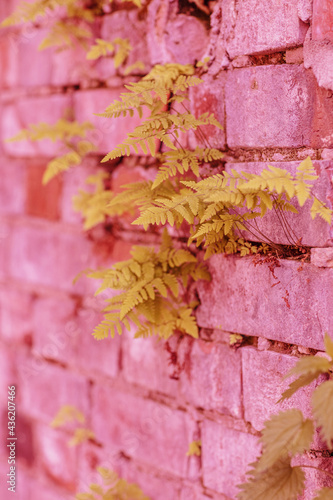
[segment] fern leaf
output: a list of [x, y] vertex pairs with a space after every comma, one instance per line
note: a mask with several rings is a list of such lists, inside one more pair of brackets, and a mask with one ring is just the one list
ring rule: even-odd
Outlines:
[[80, 164], [82, 159], [80, 155], [74, 151], [72, 151], [63, 155], [52, 160], [48, 163], [45, 171], [43, 177], [42, 182], [45, 186], [51, 179], [60, 173], [67, 170], [73, 166]]

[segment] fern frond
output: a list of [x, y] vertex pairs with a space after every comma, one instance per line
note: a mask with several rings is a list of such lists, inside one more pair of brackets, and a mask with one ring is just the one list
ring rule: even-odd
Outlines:
[[45, 185], [53, 178], [60, 173], [65, 171], [72, 167], [81, 163], [82, 158], [79, 154], [74, 151], [65, 154], [52, 160], [48, 163], [45, 171], [43, 175], [42, 182]]

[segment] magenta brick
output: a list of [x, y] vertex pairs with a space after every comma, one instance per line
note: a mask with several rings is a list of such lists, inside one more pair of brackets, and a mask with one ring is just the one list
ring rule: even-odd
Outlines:
[[9, 223], [7, 220], [0, 217], [0, 278], [3, 279], [7, 278], [8, 272], [9, 249], [10, 237], [9, 239], [10, 231]]
[[0, 77], [0, 87], [11, 88], [17, 86], [18, 78], [18, 70], [17, 47], [17, 42], [19, 38], [19, 34], [13, 31], [9, 32], [8, 30], [7, 36], [3, 36], [0, 40], [0, 61], [2, 70]]
[[31, 341], [32, 332], [33, 328], [31, 314], [33, 299], [32, 294], [21, 289], [15, 288], [9, 288], [8, 286], [0, 291], [1, 311], [0, 321], [1, 327], [1, 333], [4, 339], [11, 343], [22, 341]]
[[309, 30], [304, 43], [304, 68], [311, 68], [315, 76], [319, 86], [332, 90], [333, 88], [333, 72], [332, 68], [333, 56], [333, 41], [329, 42], [326, 40], [318, 40], [314, 39], [313, 31]]
[[[294, 197], [291, 202], [297, 209], [299, 213], [295, 214], [288, 212], [284, 213], [285, 217], [294, 233], [293, 237], [295, 242], [301, 239], [303, 245], [308, 246], [325, 246], [333, 244], [333, 231], [330, 225], [318, 216], [313, 220], [310, 214], [310, 210], [313, 202], [309, 200], [300, 208], [297, 201]], [[332, 206], [333, 194], [332, 184], [333, 166], [333, 161], [313, 161], [314, 167], [317, 173], [318, 177], [313, 186], [313, 194], [330, 207]], [[259, 218], [257, 220], [258, 229], [269, 239], [275, 243], [287, 245], [293, 244], [293, 240], [283, 229], [283, 227], [274, 211], [268, 211], [263, 219]], [[247, 163], [226, 163], [226, 170], [231, 173], [231, 170], [234, 169], [239, 172], [243, 171], [255, 174], [259, 174], [270, 165], [283, 169], [295, 176], [301, 161], [293, 162]], [[254, 230], [256, 236], [249, 232], [244, 236], [248, 239], [254, 241], [263, 241], [263, 237]]]
[[190, 357], [190, 373], [183, 372], [182, 377], [182, 392], [183, 398], [195, 406], [209, 410], [216, 410], [221, 413], [227, 414], [238, 418], [242, 418], [241, 393], [241, 359], [240, 352], [233, 350], [226, 345], [218, 344], [209, 344], [205, 347], [201, 341], [194, 341]]
[[307, 454], [293, 458], [292, 465], [297, 466], [302, 464], [306, 466], [319, 468], [320, 470], [304, 467], [303, 470], [305, 474], [305, 488], [303, 494], [300, 496], [300, 500], [311, 500], [316, 497], [315, 493], [320, 489], [326, 487], [332, 488], [332, 482], [330, 477], [323, 471], [327, 471], [331, 475], [333, 471], [333, 458], [324, 458], [311, 456], [311, 452]]
[[2, 214], [18, 214], [23, 213], [25, 205], [26, 199], [25, 187], [26, 181], [26, 165], [21, 161], [11, 161], [2, 157], [0, 165], [1, 178], [0, 181], [0, 210]]
[[[79, 368], [89, 376], [92, 374], [101, 374], [110, 377], [117, 377], [120, 366], [120, 354], [121, 338], [117, 334], [113, 339], [109, 338], [98, 341], [92, 335], [94, 329], [99, 323], [103, 319], [103, 315], [95, 309], [90, 308], [78, 309], [77, 324], [79, 331], [77, 339], [76, 363]], [[99, 311], [103, 308], [99, 306]]]
[[[12, 137], [19, 133], [23, 128], [27, 128], [31, 124], [36, 124], [43, 122], [52, 124], [64, 116], [66, 110], [71, 107], [71, 97], [67, 94], [63, 95], [54, 95], [46, 97], [35, 97], [23, 98], [6, 103], [3, 107], [3, 112], [1, 122], [1, 138], [4, 140]], [[4, 147], [6, 154], [13, 156], [34, 156], [43, 155], [48, 157], [55, 156], [61, 152], [59, 143], [54, 143], [50, 140], [46, 139], [42, 141], [33, 142], [24, 140], [16, 142], [5, 142]]]
[[98, 440], [102, 440], [106, 447], [112, 447], [112, 450], [118, 450], [146, 464], [156, 466], [161, 470], [172, 473], [178, 476], [185, 476], [187, 471], [187, 459], [186, 454], [189, 444], [193, 440], [194, 424], [189, 415], [182, 411], [172, 409], [162, 404], [123, 392], [117, 390], [105, 384], [103, 386], [99, 385], [93, 388], [92, 421], [92, 426]]
[[311, 248], [311, 263], [316, 266], [319, 267], [329, 267], [329, 268], [333, 267], [333, 249], [331, 248]]
[[88, 417], [88, 411], [89, 405], [88, 394], [89, 384], [87, 380], [79, 375], [70, 372], [58, 366], [51, 364], [40, 358], [19, 356], [19, 376], [18, 391], [20, 399], [20, 407], [22, 412], [32, 417], [49, 424], [63, 405], [74, 405]]
[[70, 362], [75, 354], [77, 341], [79, 334], [78, 326], [75, 322], [75, 312], [76, 304], [73, 299], [65, 297], [41, 297], [35, 301], [32, 315], [33, 323], [33, 337], [34, 353], [40, 357], [66, 363]]
[[218, 423], [208, 420], [204, 420], [202, 430], [202, 459], [203, 481], [204, 486], [234, 499], [239, 491], [236, 485], [245, 481], [249, 463], [253, 462], [260, 455], [260, 448], [257, 437], [231, 429], [220, 423]]
[[34, 225], [36, 226], [16, 226], [11, 237], [10, 246], [10, 258], [9, 271], [12, 277], [32, 283], [74, 292], [92, 291], [92, 281], [87, 278], [81, 278], [74, 286], [72, 282], [77, 274], [85, 268], [93, 267], [95, 263], [92, 253], [92, 244], [80, 233], [67, 231], [63, 228], [56, 228]]
[[132, 132], [133, 130], [141, 121], [138, 115], [114, 118], [105, 118], [93, 115], [97, 113], [103, 113], [107, 107], [116, 99], [119, 99], [120, 92], [124, 92], [122, 88], [120, 89], [99, 89], [76, 92], [74, 96], [74, 106], [76, 119], [80, 122], [89, 121], [93, 124], [95, 128], [89, 135], [89, 139], [96, 144], [99, 152], [105, 154], [109, 152], [125, 139], [128, 133]]
[[333, 19], [332, 0], [313, 0], [313, 22], [312, 26], [313, 30], [313, 36], [314, 40], [329, 40], [333, 41]]
[[252, 257], [243, 257], [216, 255], [210, 259], [209, 266], [213, 281], [199, 284], [199, 294], [201, 305], [198, 310], [197, 318], [200, 326], [210, 328], [220, 328], [227, 331], [256, 336], [323, 350], [323, 340], [324, 332], [333, 330], [331, 307], [333, 299], [333, 269], [322, 269], [305, 263], [300, 270], [300, 262], [280, 260], [280, 266], [274, 270], [277, 280], [272, 275], [266, 265], [254, 266]]
[[62, 486], [72, 491], [75, 491], [78, 470], [77, 469], [77, 447], [68, 446], [69, 435], [57, 429], [53, 429], [40, 423], [36, 437], [36, 446], [39, 463], [39, 467], [42, 467], [45, 474]]
[[206, 77], [203, 83], [190, 89], [192, 111], [193, 111], [196, 116], [200, 116], [200, 114], [208, 112], [209, 114], [213, 113], [215, 117], [225, 129], [223, 130], [211, 125], [200, 127], [205, 137], [206, 141], [204, 142], [199, 134], [195, 135], [191, 133], [191, 147], [195, 147], [198, 143], [201, 146], [207, 147], [207, 143], [211, 147], [220, 149], [224, 148], [226, 140], [225, 127], [225, 113], [224, 92], [226, 77], [224, 73], [220, 73], [217, 77], [213, 78]]
[[24, 87], [31, 87], [46, 86], [51, 84], [52, 66], [52, 59], [48, 50], [39, 51], [38, 49], [39, 45], [48, 34], [50, 30], [44, 29], [33, 29], [26, 33], [24, 29], [20, 36], [16, 41], [16, 45], [18, 72], [18, 85]]
[[167, 352], [165, 347], [165, 343], [156, 338], [146, 339], [134, 339], [127, 333], [124, 340], [123, 357], [123, 371], [125, 378], [128, 382], [138, 384], [148, 389], [158, 392], [168, 394], [177, 398], [179, 384], [177, 380], [172, 379], [171, 376], [175, 368], [169, 364], [170, 356]]
[[314, 112], [313, 103], [315, 88], [315, 83], [312, 75], [299, 66], [293, 65], [277, 65], [235, 69], [228, 74], [226, 86], [227, 144], [231, 147], [243, 146], [248, 147], [298, 147], [310, 144], [312, 131], [311, 126]]
[[272, 415], [286, 409], [295, 408], [301, 409], [304, 414], [307, 418], [311, 416], [310, 395], [314, 386], [313, 384], [307, 388], [301, 389], [289, 399], [279, 404], [276, 404], [292, 379], [283, 380], [283, 376], [295, 365], [297, 358], [285, 354], [268, 351], [259, 351], [250, 347], [244, 347], [242, 351], [243, 381], [243, 392], [245, 415], [245, 420], [251, 423], [256, 430], [261, 430], [265, 421]]
[[[93, 79], [96, 79], [98, 75], [95, 69], [96, 61], [88, 61], [86, 58], [86, 51], [81, 47], [77, 47], [69, 50], [58, 51], [53, 49], [50, 54], [50, 49], [45, 50], [52, 62], [52, 68], [51, 81], [52, 85], [57, 86], [80, 85], [89, 85]], [[75, 59], [75, 64], [72, 63]]]
[[198, 18], [177, 13], [177, 15], [172, 16], [172, 17], [167, 24], [165, 34], [165, 42], [170, 61], [182, 64], [194, 64], [202, 59], [208, 44], [208, 33], [203, 23]]
[[181, 490], [180, 500], [211, 500], [212, 498], [215, 500], [229, 500], [229, 498], [224, 495], [213, 494], [215, 495], [213, 497], [212, 495], [212, 491], [208, 492], [207, 491], [207, 495], [203, 492], [201, 487], [197, 487], [184, 485]]
[[232, 0], [225, 0], [222, 5], [222, 31], [224, 34], [224, 44], [231, 59], [240, 55], [275, 52], [283, 50], [286, 48], [302, 45], [308, 27], [299, 19], [298, 2], [293, 0], [284, 0], [281, 2], [276, 2], [272, 0], [265, 2], [261, 0], [252, 0], [238, 4]]

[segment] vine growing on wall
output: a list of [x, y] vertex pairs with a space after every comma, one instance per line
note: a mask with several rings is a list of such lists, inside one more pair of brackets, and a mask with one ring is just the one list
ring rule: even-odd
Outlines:
[[[195, 316], [196, 301], [191, 300], [188, 287], [199, 279], [210, 280], [209, 271], [203, 261], [218, 253], [238, 253], [242, 256], [273, 252], [278, 257], [283, 249], [259, 228], [257, 221], [271, 211], [275, 213], [291, 245], [297, 250], [299, 245], [287, 212], [297, 212], [297, 205], [302, 206], [309, 200], [311, 217], [318, 216], [331, 223], [332, 211], [312, 193], [317, 176], [310, 157], [301, 162], [295, 175], [270, 165], [258, 175], [233, 169], [226, 171], [220, 166], [213, 175], [202, 176], [203, 165], [223, 160], [223, 152], [210, 146], [205, 130], [207, 125], [223, 128], [213, 115], [206, 112], [197, 117], [192, 113], [188, 92], [190, 88], [201, 84], [207, 61], [195, 65], [158, 64], [140, 80], [127, 84], [123, 93], [99, 115], [113, 120], [121, 116], [137, 114], [142, 122], [127, 134], [126, 138], [102, 159], [102, 164], [133, 154], [144, 156], [150, 169], [155, 172], [154, 180], [127, 184], [118, 195], [108, 189], [109, 172], [101, 170], [86, 180], [95, 187], [94, 192], [81, 190], [75, 198], [75, 207], [83, 214], [85, 230], [137, 209], [140, 213], [133, 224], [148, 232], [152, 226], [163, 226], [159, 246], [134, 246], [129, 260], [120, 262], [105, 270], [87, 271], [88, 276], [101, 281], [97, 293], [110, 289], [119, 292], [107, 300], [103, 320], [92, 332], [98, 341], [136, 327], [136, 337], [156, 336], [165, 339], [177, 333], [197, 338], [199, 334]], [[249, 481], [241, 486], [240, 500], [294, 499], [304, 488], [304, 466], [291, 465], [292, 456], [305, 452], [310, 447], [314, 431], [314, 421], [303, 417], [299, 410], [289, 410], [272, 417], [266, 424], [262, 434], [263, 454], [253, 466]], [[7, 26], [20, 22], [38, 22], [54, 11], [57, 15], [41, 48], [53, 46], [66, 47], [78, 44], [86, 50], [88, 59], [112, 56], [116, 67], [124, 64], [131, 48], [128, 40], [117, 37], [112, 42], [93, 37], [93, 24], [98, 17], [110, 12], [111, 1], [41, 0], [23, 6], [2, 24]], [[45, 183], [58, 174], [80, 164], [85, 156], [95, 151], [95, 145], [87, 138], [92, 125], [63, 118], [54, 124], [33, 124], [12, 139], [40, 140], [45, 138], [62, 141], [63, 147], [60, 155], [48, 164], [43, 179]], [[330, 374], [333, 366], [333, 342], [326, 335], [325, 346], [330, 359], [314, 357], [302, 358], [289, 374], [299, 376], [284, 394], [283, 399], [288, 398], [301, 387], [310, 383], [322, 374]], [[315, 420], [330, 447], [333, 440], [332, 380], [328, 380], [314, 390], [312, 401]], [[80, 497], [92, 499], [96, 493], [104, 498], [117, 498], [121, 494], [99, 489]], [[316, 500], [331, 498], [332, 490], [327, 488], [318, 493]], [[171, 227], [182, 233], [182, 238], [170, 238]], [[113, 488], [118, 488], [119, 480], [113, 476]], [[197, 145], [190, 149], [188, 135]], [[133, 0], [133, 4], [140, 7], [139, 0]]]

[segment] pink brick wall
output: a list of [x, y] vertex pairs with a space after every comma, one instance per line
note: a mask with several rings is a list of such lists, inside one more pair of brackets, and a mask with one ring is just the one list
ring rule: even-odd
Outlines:
[[[100, 244], [96, 238], [103, 230], [84, 235], [79, 216], [71, 211], [71, 197], [97, 167], [100, 157], [123, 139], [127, 129], [137, 125], [137, 119], [104, 120], [93, 116], [120, 94], [124, 81], [123, 70], [116, 71], [110, 61], [85, 62], [82, 54], [35, 51], [44, 34], [43, 29], [24, 27], [20, 30], [0, 30], [0, 412], [0, 499], [12, 498], [3, 479], [7, 475], [6, 424], [6, 386], [16, 384], [18, 415], [18, 500], [68, 500], [94, 480], [96, 464], [112, 467], [131, 481], [139, 483], [151, 500], [234, 500], [248, 466], [260, 452], [257, 437], [266, 417], [279, 410], [275, 403], [285, 386], [281, 378], [301, 355], [322, 350], [324, 331], [333, 336], [333, 304], [332, 229], [319, 221], [310, 220], [305, 207], [294, 221], [300, 236], [312, 250], [312, 262], [300, 267], [299, 262], [281, 259], [275, 271], [279, 285], [265, 265], [255, 267], [251, 258], [218, 255], [209, 262], [213, 280], [199, 286], [200, 306], [197, 313], [201, 340], [182, 340], [177, 352], [184, 368], [176, 377], [164, 344], [154, 340], [133, 340], [130, 334], [101, 342], [94, 341], [90, 334], [100, 317], [101, 302], [93, 298], [94, 284], [86, 278], [73, 285], [72, 280], [82, 268], [106, 265], [128, 255], [130, 245], [141, 237], [129, 225], [129, 218]], [[226, 168], [258, 172], [269, 163], [293, 172], [301, 160], [310, 155], [320, 176], [316, 189], [322, 198], [332, 204], [333, 140], [333, 98], [329, 86], [319, 87], [317, 74], [303, 62], [303, 43], [312, 35], [313, 41], [331, 43], [333, 30], [332, 0], [251, 0], [244, 2], [217, 0], [209, 27], [208, 16], [189, 3], [154, 0], [141, 12], [125, 8], [105, 17], [96, 30], [106, 39], [127, 35], [134, 48], [129, 64], [140, 58], [148, 70], [153, 64], [168, 62], [192, 63], [208, 54], [212, 60], [203, 85], [192, 91], [193, 112], [214, 112], [224, 127], [223, 131], [207, 129], [211, 145], [226, 151]], [[91, 119], [96, 125], [97, 154], [46, 187], [40, 186], [43, 169], [58, 147], [52, 143], [7, 143], [3, 141], [30, 123], [56, 120], [71, 106], [77, 120]], [[52, 429], [48, 425], [62, 404], [75, 404], [87, 416], [87, 424], [96, 432], [96, 441], [68, 449], [66, 431]], [[125, 161], [112, 168], [112, 188], [149, 175], [141, 166], [131, 167]], [[317, 439], [308, 462], [332, 469], [332, 458], [320, 459], [321, 442]], [[273, 218], [266, 218], [261, 226], [281, 244], [287, 243]], [[292, 404], [309, 413], [309, 390], [303, 390], [282, 408]], [[324, 483], [317, 473], [308, 473], [305, 500]], [[190, 441], [202, 439], [202, 457], [186, 456]], [[17, 1], [0, 0], [0, 19], [9, 14]], [[229, 346], [229, 333], [243, 334], [245, 344], [238, 348]], [[170, 348], [175, 350], [177, 341], [170, 340]]]

